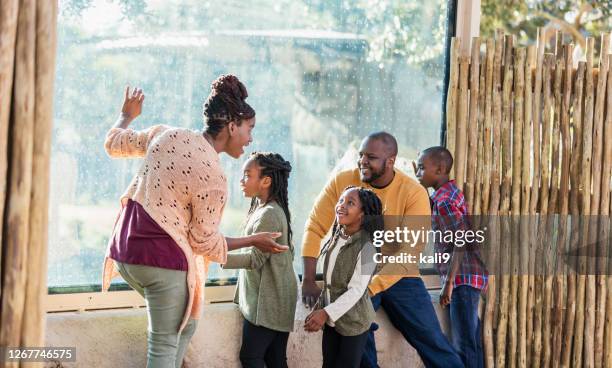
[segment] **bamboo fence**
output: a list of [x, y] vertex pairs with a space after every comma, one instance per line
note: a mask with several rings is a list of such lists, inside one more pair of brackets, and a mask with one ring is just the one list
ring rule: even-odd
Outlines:
[[447, 108], [447, 126], [446, 145], [456, 159], [452, 174], [459, 187], [464, 189], [472, 214], [488, 216], [491, 238], [483, 256], [491, 272], [483, 312], [483, 343], [486, 367], [612, 367], [612, 270], [609, 216], [612, 212], [612, 57], [610, 53], [610, 35], [602, 34], [599, 60], [594, 59], [594, 38], [587, 38], [586, 60], [575, 60], [574, 45], [564, 43], [563, 34], [557, 31], [554, 44], [548, 48], [540, 31], [537, 44], [526, 48], [515, 45], [514, 37], [498, 31], [493, 39], [472, 38], [470, 56], [462, 56], [459, 50], [465, 40], [455, 39], [451, 42], [451, 64]]

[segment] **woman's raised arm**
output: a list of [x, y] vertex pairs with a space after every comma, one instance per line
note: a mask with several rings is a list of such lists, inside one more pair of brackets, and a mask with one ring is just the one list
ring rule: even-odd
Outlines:
[[142, 106], [145, 96], [142, 91], [143, 90], [135, 87], [130, 95], [130, 88], [131, 87], [127, 86], [125, 92], [125, 96], [123, 104], [120, 115], [115, 124], [112, 128], [117, 128], [126, 129], [133, 120], [140, 115], [142, 110]]
[[156, 135], [167, 129], [167, 127], [160, 125], [154, 126], [142, 131], [136, 131], [127, 128], [135, 118], [139, 116], [142, 110], [142, 105], [145, 97], [141, 89], [135, 88], [131, 94], [129, 85], [125, 92], [125, 97], [120, 115], [114, 125], [107, 134], [105, 144], [105, 150], [109, 156], [117, 158], [127, 158], [142, 157], [146, 154], [149, 144]]

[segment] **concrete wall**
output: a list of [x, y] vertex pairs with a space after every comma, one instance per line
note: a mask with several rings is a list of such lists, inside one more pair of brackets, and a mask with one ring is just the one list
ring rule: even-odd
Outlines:
[[[111, 368], [146, 367], [146, 337], [147, 321], [144, 309], [117, 310], [59, 313], [49, 314], [47, 318], [46, 346], [75, 346], [77, 350], [77, 362], [48, 365], [47, 367], [80, 367]], [[187, 354], [185, 367], [240, 367], [238, 355], [240, 345], [242, 318], [236, 306], [230, 303], [208, 304], [204, 310], [204, 314]], [[380, 366], [387, 368], [402, 367], [419, 367], [423, 366], [416, 352], [392, 326], [383, 311], [379, 311], [377, 317], [380, 327], [376, 334], [379, 362]], [[321, 333], [308, 334], [301, 328], [307, 312], [300, 304], [296, 316], [296, 329], [290, 336], [288, 347], [288, 367], [321, 367]], [[443, 327], [448, 326], [447, 312], [440, 309], [435, 302], [436, 311]], [[437, 302], [437, 295], [433, 296]]]

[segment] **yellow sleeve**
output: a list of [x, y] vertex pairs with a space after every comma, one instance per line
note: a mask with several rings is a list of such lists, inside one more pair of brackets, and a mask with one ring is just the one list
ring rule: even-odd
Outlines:
[[[404, 212], [401, 221], [401, 226], [407, 227], [413, 229], [421, 229], [425, 232], [431, 228], [431, 209], [428, 195], [426, 190], [419, 185], [405, 194], [406, 196], [405, 200], [409, 203]], [[369, 288], [370, 295], [374, 295], [391, 287], [403, 277], [414, 277], [419, 275], [407, 274], [406, 270], [410, 268], [403, 264], [399, 263], [386, 263], [372, 279]], [[418, 242], [413, 248], [402, 246], [397, 247], [396, 253], [402, 252], [416, 254], [418, 260], [418, 253], [422, 251], [426, 244], [423, 242]]]
[[[404, 216], [424, 216], [431, 217], [431, 205], [428, 192], [424, 187], [419, 184], [413, 191], [410, 196], [410, 204], [406, 208], [404, 212]], [[431, 226], [431, 221], [428, 220], [429, 226]]]
[[305, 230], [302, 245], [302, 257], [318, 257], [322, 240], [333, 224], [335, 216], [335, 206], [340, 195], [338, 184], [338, 175], [332, 177], [323, 190], [318, 196], [311, 212], [305, 226]]
[[405, 276], [399, 275], [375, 275], [372, 279], [368, 287], [370, 295], [373, 296], [391, 287], [402, 278]]

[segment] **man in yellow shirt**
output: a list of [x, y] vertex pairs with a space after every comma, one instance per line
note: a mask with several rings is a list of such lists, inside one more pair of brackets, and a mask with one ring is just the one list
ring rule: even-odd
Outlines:
[[[372, 133], [362, 141], [359, 152], [358, 168], [340, 172], [330, 179], [323, 191], [319, 195], [308, 219], [303, 239], [302, 252], [304, 267], [302, 288], [303, 302], [312, 307], [321, 293], [315, 282], [317, 257], [320, 251], [321, 242], [333, 224], [335, 215], [335, 205], [344, 189], [349, 185], [365, 187], [374, 191], [382, 201], [387, 229], [394, 230], [397, 226], [428, 230], [431, 224], [431, 211], [428, 193], [424, 187], [398, 170], [393, 169], [397, 153], [397, 142], [391, 134], [384, 132]], [[396, 243], [383, 245], [381, 251], [383, 255], [396, 255], [402, 253], [416, 257], [416, 262], [384, 263], [369, 285], [369, 290], [374, 308], [383, 307], [394, 325], [417, 351], [427, 367], [463, 367], [461, 360], [442, 332], [428, 292], [420, 276], [418, 265], [419, 254], [425, 246], [422, 241], [407, 247]], [[374, 323], [362, 360], [362, 367], [377, 367], [377, 357], [373, 331], [377, 328]]]

